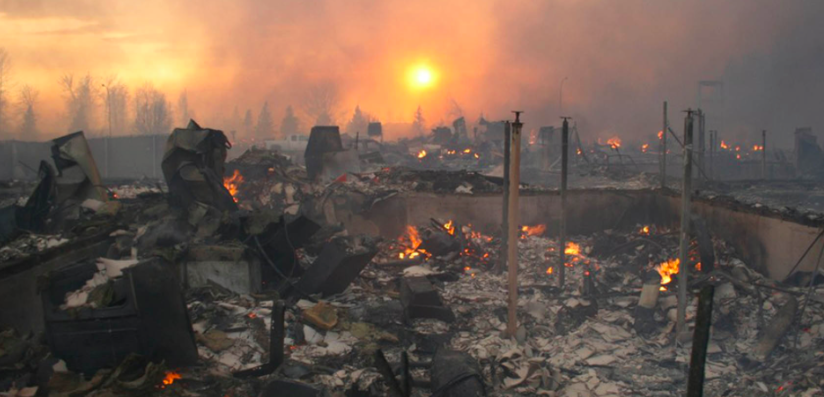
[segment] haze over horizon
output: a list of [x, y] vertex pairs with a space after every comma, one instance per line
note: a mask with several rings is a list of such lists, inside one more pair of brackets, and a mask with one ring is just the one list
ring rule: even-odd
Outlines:
[[[643, 139], [661, 130], [661, 102], [668, 99], [673, 127], [680, 132], [684, 109], [696, 106], [698, 80], [723, 80], [725, 98], [723, 115], [715, 114], [723, 136], [744, 138], [763, 129], [781, 135], [779, 146], [788, 147], [795, 127], [807, 126], [820, 133], [824, 125], [824, 1], [731, 0], [726, 2], [629, 0], [621, 1], [584, 1], [580, 0], [514, 1], [423, 0], [414, 2], [353, 0], [344, 2], [328, 0], [287, 1], [151, 0], [0, 0], [0, 48], [4, 48], [12, 66], [6, 85], [0, 139], [31, 139], [19, 133], [21, 88], [28, 86], [39, 92], [33, 108], [37, 116], [37, 139], [53, 138], [69, 131], [72, 121], [61, 79], [70, 73], [77, 81], [89, 73], [95, 80], [94, 113], [88, 124], [92, 135], [106, 129], [105, 82], [124, 83], [132, 97], [148, 82], [170, 102], [174, 126], [181, 125], [178, 99], [185, 90], [189, 112], [203, 126], [231, 130], [249, 108], [256, 121], [265, 101], [277, 128], [287, 106], [293, 106], [305, 129], [315, 123], [311, 96], [333, 96], [331, 122], [344, 126], [357, 106], [383, 122], [410, 123], [419, 104], [429, 128], [441, 122], [448, 124], [461, 112], [473, 124], [481, 114], [492, 121], [511, 117], [510, 110], [523, 110], [527, 130], [558, 122], [561, 113], [574, 117], [585, 138], [618, 136]], [[115, 135], [138, 133], [128, 121]], [[422, 68], [430, 76], [425, 85], [414, 82]], [[563, 110], [559, 109], [560, 84], [563, 78]], [[134, 117], [134, 106], [129, 104], [127, 119]]]

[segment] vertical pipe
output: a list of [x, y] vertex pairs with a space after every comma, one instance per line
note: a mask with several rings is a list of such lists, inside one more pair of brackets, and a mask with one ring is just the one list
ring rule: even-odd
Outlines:
[[661, 142], [661, 189], [666, 188], [667, 168], [667, 130], [668, 128], [667, 111], [668, 106], [667, 101], [664, 101], [663, 106], [663, 124]]
[[681, 222], [680, 245], [679, 255], [680, 263], [678, 277], [678, 297], [676, 337], [680, 335], [686, 330], [687, 281], [689, 270], [689, 257], [688, 252], [689, 246], [690, 202], [692, 186], [692, 163], [693, 123], [692, 110], [688, 110], [688, 114], [685, 119], [684, 138], [684, 172], [682, 192], [682, 203]]
[[499, 262], [496, 266], [496, 273], [502, 272], [506, 264], [506, 255], [502, 254], [508, 252], [509, 206], [510, 194], [509, 190], [510, 180], [511, 140], [511, 126], [509, 121], [506, 121], [504, 132], [504, 145], [503, 196], [502, 225], [502, 236], [501, 253]]
[[705, 374], [705, 364], [709, 342], [714, 290], [714, 286], [708, 285], [703, 287], [700, 293], [698, 306], [696, 316], [696, 322], [692, 345], [691, 360], [689, 368], [689, 375], [687, 387], [687, 397], [702, 397]]
[[762, 154], [762, 179], [767, 180], [768, 178], [767, 171], [767, 167], [766, 144], [766, 130], [762, 130], [762, 144], [761, 148]]
[[518, 327], [517, 320], [518, 282], [517, 276], [518, 264], [517, 226], [519, 221], [519, 194], [521, 129], [523, 124], [519, 121], [520, 112], [515, 112], [516, 118], [512, 124], [511, 145], [510, 187], [509, 210], [508, 239], [509, 243], [507, 247], [508, 267], [508, 317], [507, 332], [509, 336], [514, 336]]
[[564, 117], [562, 132], [561, 159], [562, 163], [560, 192], [561, 204], [561, 209], [559, 231], [559, 247], [558, 247], [560, 258], [558, 273], [558, 279], [559, 287], [563, 288], [565, 281], [565, 256], [566, 234], [567, 212], [566, 208], [567, 190], [568, 166], [569, 127], [568, 119]]

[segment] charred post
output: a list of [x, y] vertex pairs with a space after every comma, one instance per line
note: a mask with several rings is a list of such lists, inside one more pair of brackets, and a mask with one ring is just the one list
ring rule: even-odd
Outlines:
[[668, 105], [667, 101], [664, 101], [663, 106], [663, 127], [661, 131], [661, 167], [661, 189], [666, 188], [667, 168], [667, 139], [668, 121], [667, 119]]
[[688, 266], [689, 256], [689, 244], [690, 204], [692, 185], [692, 149], [693, 127], [693, 110], [689, 109], [685, 118], [684, 137], [684, 171], [682, 191], [681, 226], [679, 255], [680, 261], [680, 266], [678, 278], [678, 296], [677, 317], [676, 334], [681, 335], [686, 329], [687, 282], [689, 270]]
[[705, 374], [705, 366], [710, 334], [714, 289], [713, 285], [707, 285], [700, 291], [691, 356], [687, 392], [687, 397], [701, 397], [703, 394], [703, 389]]
[[[502, 231], [502, 235], [501, 252], [507, 252], [508, 242], [509, 218], [509, 206], [510, 194], [509, 190], [510, 184], [510, 171], [511, 149], [511, 125], [509, 121], [506, 121], [504, 127], [504, 135], [503, 190]], [[506, 264], [507, 257], [501, 254], [499, 262], [495, 266], [496, 273], [502, 272]]]
[[566, 259], [565, 254], [566, 235], [567, 213], [566, 203], [567, 199], [568, 167], [569, 126], [568, 117], [563, 117], [562, 138], [562, 153], [561, 157], [562, 161], [561, 182], [560, 190], [561, 208], [559, 234], [559, 247], [558, 247], [560, 258], [558, 272], [558, 283], [560, 288], [563, 288], [565, 281], [565, 263]]
[[508, 280], [508, 312], [507, 335], [514, 336], [517, 329], [517, 317], [518, 283], [517, 273], [518, 269], [518, 246], [517, 241], [518, 237], [519, 211], [520, 160], [521, 129], [523, 125], [519, 119], [521, 112], [515, 110], [516, 120], [512, 123], [511, 144], [511, 153], [509, 197], [507, 238], [509, 242], [507, 246]]

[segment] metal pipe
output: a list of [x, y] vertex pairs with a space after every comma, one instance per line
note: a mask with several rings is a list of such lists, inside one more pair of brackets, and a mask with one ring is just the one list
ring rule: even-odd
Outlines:
[[560, 259], [558, 273], [558, 283], [560, 288], [563, 288], [565, 281], [565, 256], [566, 234], [567, 212], [566, 204], [567, 198], [568, 168], [569, 125], [568, 122], [568, 117], [563, 117], [562, 137], [561, 170], [561, 184], [560, 189], [561, 209], [559, 231], [559, 251]]
[[514, 336], [518, 327], [517, 320], [518, 282], [517, 275], [518, 263], [517, 226], [519, 222], [519, 195], [521, 130], [523, 125], [519, 118], [521, 111], [515, 111], [516, 118], [512, 125], [512, 132], [511, 136], [512, 144], [511, 148], [510, 185], [509, 211], [508, 238], [509, 243], [507, 247], [508, 267], [508, 312], [507, 335]]
[[684, 173], [682, 191], [682, 201], [681, 222], [680, 245], [679, 255], [680, 261], [678, 277], [677, 314], [676, 339], [686, 330], [687, 282], [689, 270], [689, 256], [688, 252], [689, 246], [690, 204], [692, 185], [692, 160], [693, 126], [693, 113], [695, 112], [690, 109], [685, 119], [684, 136]]
[[503, 182], [503, 199], [502, 222], [502, 233], [501, 254], [499, 260], [494, 269], [496, 274], [502, 272], [506, 264], [506, 255], [502, 254], [508, 252], [508, 242], [509, 218], [508, 213], [510, 194], [509, 189], [510, 183], [511, 137], [511, 124], [506, 120], [504, 132], [504, 159]]
[[663, 106], [663, 124], [661, 142], [661, 189], [666, 188], [667, 168], [667, 137], [668, 121], [667, 119], [668, 105], [667, 101], [664, 101]]

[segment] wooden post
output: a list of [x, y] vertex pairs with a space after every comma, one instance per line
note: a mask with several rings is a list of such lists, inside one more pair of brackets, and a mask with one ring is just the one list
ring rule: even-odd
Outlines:
[[664, 101], [663, 106], [663, 124], [661, 142], [661, 165], [660, 169], [661, 175], [661, 189], [666, 188], [667, 168], [667, 130], [668, 128], [667, 111], [668, 106], [667, 101]]
[[686, 329], [687, 282], [689, 270], [689, 236], [690, 214], [690, 203], [692, 184], [692, 161], [693, 111], [690, 109], [685, 119], [684, 136], [684, 173], [682, 191], [682, 207], [681, 220], [680, 249], [679, 253], [680, 263], [678, 276], [677, 317], [676, 336], [681, 335]]
[[566, 207], [568, 174], [568, 160], [569, 130], [568, 117], [563, 117], [562, 138], [562, 150], [561, 157], [562, 161], [561, 180], [560, 193], [561, 205], [561, 209], [559, 231], [559, 257], [560, 259], [558, 273], [558, 282], [559, 288], [563, 288], [565, 284], [565, 255], [566, 235], [567, 213]]
[[712, 317], [712, 310], [714, 290], [714, 286], [708, 285], [703, 287], [699, 296], [699, 301], [696, 316], [696, 322], [692, 346], [691, 358], [687, 388], [687, 397], [702, 397], [705, 374], [705, 364], [710, 335], [710, 329]]
[[494, 269], [494, 273], [499, 274], [502, 272], [506, 264], [507, 256], [503, 254], [508, 252], [509, 215], [510, 183], [511, 140], [511, 124], [506, 120], [504, 134], [504, 150], [503, 191], [502, 227], [502, 234], [501, 253], [499, 260]]
[[[705, 119], [706, 115], [702, 109], [698, 109], [698, 119], [699, 123], [698, 128], [698, 151], [697, 164], [700, 169], [705, 170]], [[699, 177], [702, 186], [705, 179], [706, 179], [706, 175], [702, 173]]]
[[762, 144], [761, 148], [762, 154], [762, 179], [767, 180], [768, 178], [767, 167], [766, 144], [766, 130], [762, 130]]
[[511, 142], [511, 154], [509, 198], [508, 235], [507, 257], [508, 269], [508, 316], [507, 333], [510, 337], [514, 336], [518, 327], [517, 320], [518, 285], [517, 273], [518, 269], [518, 246], [519, 202], [520, 156], [521, 130], [523, 124], [519, 121], [520, 112], [516, 111], [516, 120], [512, 123]]
[[710, 140], [709, 161], [709, 175], [710, 179], [714, 179], [714, 169], [713, 169], [715, 146], [716, 144], [715, 131], [711, 130], [709, 131], [710, 135], [709, 140]]

